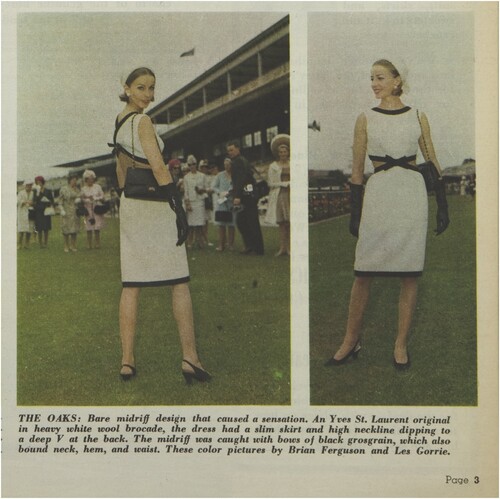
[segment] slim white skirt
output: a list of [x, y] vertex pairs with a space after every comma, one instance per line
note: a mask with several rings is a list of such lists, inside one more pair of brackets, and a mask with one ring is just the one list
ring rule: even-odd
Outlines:
[[369, 179], [366, 186], [354, 266], [355, 275], [364, 276], [420, 276], [424, 268], [428, 215], [428, 199], [424, 181], [420, 173], [400, 167], [393, 167], [388, 170], [375, 173]]
[[124, 287], [160, 286], [177, 284], [189, 281], [189, 272], [185, 246], [176, 247], [177, 237], [176, 216], [167, 202], [146, 201], [127, 198], [122, 194], [120, 206], [120, 249], [122, 282]]

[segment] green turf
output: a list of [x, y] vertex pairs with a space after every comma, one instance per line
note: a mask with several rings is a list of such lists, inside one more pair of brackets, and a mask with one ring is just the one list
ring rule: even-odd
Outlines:
[[[240, 405], [277, 405], [290, 403], [290, 386], [289, 259], [273, 257], [278, 245], [278, 228], [263, 228], [267, 255], [261, 257], [215, 252], [214, 247], [204, 250], [190, 250], [188, 254], [191, 276], [190, 288], [193, 300], [198, 349], [203, 364], [214, 375], [211, 383], [186, 386], [181, 373], [181, 352], [177, 330], [172, 315], [169, 288], [149, 288], [141, 291], [136, 346], [137, 378], [124, 383], [119, 376], [121, 354], [118, 324], [118, 305], [121, 289], [120, 276], [118, 219], [107, 219], [107, 226], [102, 233], [102, 249], [87, 251], [84, 232], [79, 235], [79, 253], [63, 253], [58, 217], [54, 217], [54, 227], [50, 236], [48, 249], [40, 249], [36, 243], [31, 243], [31, 249], [18, 251], [18, 308], [17, 313], [18, 405]], [[215, 230], [210, 226], [210, 240], [215, 242]], [[237, 235], [237, 250], [242, 248]]]
[[392, 365], [392, 354], [397, 325], [397, 306], [399, 291], [399, 278], [376, 278], [372, 285], [370, 300], [364, 317], [363, 348], [357, 360], [351, 360], [343, 366], [324, 367], [323, 363], [341, 343], [345, 330], [350, 290], [353, 280], [353, 264], [356, 239], [349, 234], [347, 216], [310, 226], [310, 343], [311, 365], [311, 404], [316, 405], [397, 405], [464, 406], [477, 405], [476, 338], [476, 308], [475, 205], [470, 197], [449, 196], [449, 208], [451, 223], [447, 231], [437, 238], [433, 232], [435, 225], [435, 198], [429, 198], [429, 228], [424, 275], [420, 278], [418, 299], [409, 345], [412, 361], [411, 369], [403, 373], [396, 371]]

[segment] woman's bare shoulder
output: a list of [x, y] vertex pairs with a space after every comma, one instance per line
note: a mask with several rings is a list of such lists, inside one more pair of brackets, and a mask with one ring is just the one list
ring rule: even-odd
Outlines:
[[140, 114], [138, 115], [139, 123], [139, 132], [142, 133], [144, 132], [149, 133], [154, 133], [154, 128], [153, 123], [149, 115], [144, 114]]

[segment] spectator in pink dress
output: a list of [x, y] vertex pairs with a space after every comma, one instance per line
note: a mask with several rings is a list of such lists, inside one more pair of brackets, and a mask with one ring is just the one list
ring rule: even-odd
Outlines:
[[81, 198], [88, 213], [85, 217], [85, 226], [87, 233], [87, 245], [88, 249], [100, 249], [100, 232], [104, 226], [104, 215], [96, 214], [94, 210], [96, 204], [104, 199], [104, 193], [101, 186], [95, 182], [96, 176], [92, 170], [86, 170], [83, 175], [84, 184], [81, 190]]

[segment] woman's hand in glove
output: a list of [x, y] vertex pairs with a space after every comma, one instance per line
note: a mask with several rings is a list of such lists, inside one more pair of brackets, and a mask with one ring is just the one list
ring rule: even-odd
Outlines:
[[439, 179], [436, 184], [435, 190], [437, 206], [438, 206], [437, 210], [436, 219], [437, 227], [435, 231], [437, 236], [444, 232], [447, 228], [450, 222], [448, 212], [448, 207], [446, 197], [444, 180]]
[[171, 208], [176, 215], [176, 222], [178, 237], [176, 245], [181, 246], [187, 239], [189, 228], [187, 220], [187, 217], [182, 205], [182, 201], [179, 193], [174, 183], [168, 183], [170, 184], [160, 186], [160, 189]]
[[350, 232], [353, 236], [358, 237], [359, 235], [359, 229], [362, 210], [363, 190], [363, 186], [358, 184], [350, 184], [350, 191], [351, 213], [349, 228]]

